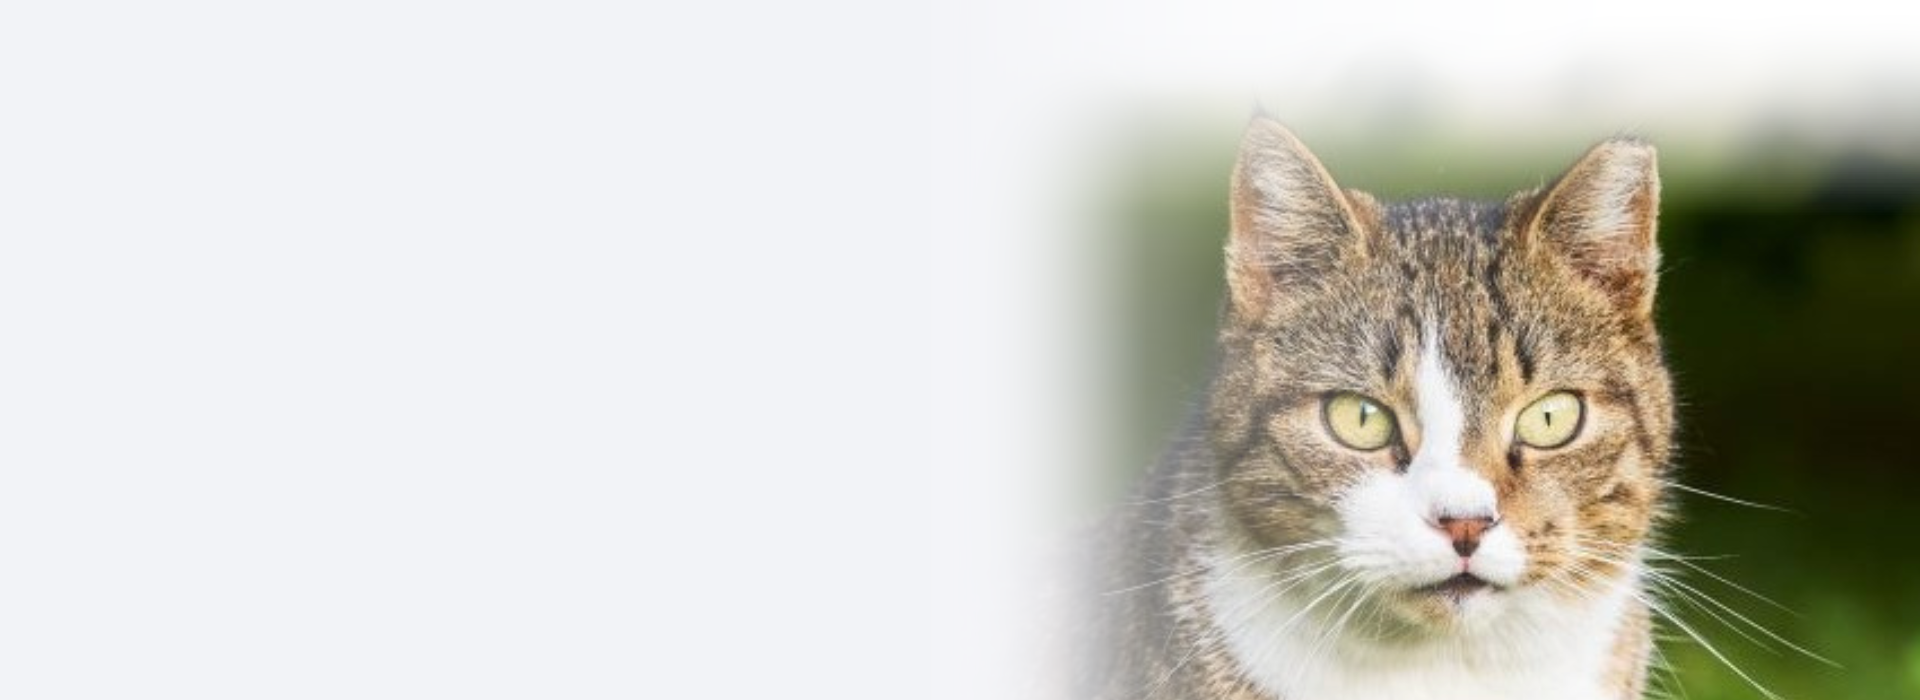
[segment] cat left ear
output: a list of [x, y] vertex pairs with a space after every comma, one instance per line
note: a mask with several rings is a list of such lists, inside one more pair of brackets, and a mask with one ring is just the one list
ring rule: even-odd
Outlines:
[[1655, 239], [1660, 185], [1654, 147], [1634, 138], [1616, 138], [1596, 145], [1574, 164], [1538, 201], [1520, 234], [1526, 244], [1538, 242], [1584, 279], [1612, 298], [1622, 310], [1643, 317], [1651, 314], [1659, 255]]
[[1313, 285], [1343, 265], [1365, 257], [1367, 243], [1358, 212], [1370, 211], [1374, 201], [1362, 192], [1341, 190], [1315, 156], [1289, 131], [1271, 118], [1255, 115], [1244, 136], [1231, 184], [1231, 231], [1226, 251], [1229, 300], [1238, 321], [1258, 323], [1275, 303], [1283, 303], [1300, 287]]

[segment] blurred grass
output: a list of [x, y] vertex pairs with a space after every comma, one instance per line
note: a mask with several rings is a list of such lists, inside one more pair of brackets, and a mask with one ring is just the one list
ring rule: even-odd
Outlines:
[[[1920, 466], [1912, 440], [1920, 435], [1920, 164], [1910, 157], [1777, 129], [1742, 140], [1656, 133], [1663, 173], [1661, 323], [1681, 400], [1679, 477], [1688, 485], [1791, 510], [1785, 514], [1680, 494], [1683, 519], [1666, 535], [1670, 550], [1716, 558], [1700, 565], [1795, 612], [1788, 613], [1703, 574], [1682, 579], [1780, 636], [1842, 665], [1833, 670], [1748, 630], [1751, 641], [1700, 609], [1672, 603], [1694, 629], [1754, 678], [1789, 699], [1920, 698], [1920, 559], [1908, 550], [1920, 541]], [[1219, 299], [1221, 246], [1226, 229], [1226, 180], [1239, 134], [1163, 128], [1133, 140], [1105, 190], [1103, 230], [1110, 236], [1117, 382], [1127, 388], [1117, 408], [1108, 493], [1118, 493], [1151, 463], [1204, 385]], [[1521, 142], [1506, 134], [1471, 136], [1401, 128], [1387, 141], [1301, 126], [1300, 133], [1343, 184], [1390, 198], [1435, 192], [1495, 198], [1553, 177], [1588, 144], [1549, 135]], [[1669, 625], [1664, 649], [1679, 682], [1673, 696], [1704, 700], [1760, 696], [1710, 654]]]

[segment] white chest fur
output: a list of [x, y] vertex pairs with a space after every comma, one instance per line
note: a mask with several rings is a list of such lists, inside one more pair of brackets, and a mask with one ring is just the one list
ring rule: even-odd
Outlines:
[[1456, 633], [1418, 641], [1380, 641], [1353, 632], [1354, 625], [1337, 626], [1350, 601], [1330, 604], [1337, 594], [1314, 604], [1319, 592], [1292, 592], [1276, 597], [1270, 580], [1232, 572], [1230, 566], [1216, 567], [1207, 584], [1207, 601], [1234, 657], [1255, 682], [1270, 693], [1288, 700], [1536, 700], [1540, 698], [1602, 700], [1605, 672], [1635, 584], [1633, 575], [1624, 576], [1609, 589], [1577, 604], [1536, 589], [1522, 588], [1467, 600], [1466, 624]]

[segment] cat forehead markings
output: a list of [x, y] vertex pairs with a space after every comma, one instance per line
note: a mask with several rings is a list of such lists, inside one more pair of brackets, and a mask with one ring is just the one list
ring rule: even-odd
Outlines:
[[1435, 362], [1428, 362], [1463, 407], [1467, 435], [1477, 433], [1478, 423], [1486, 419], [1484, 403], [1503, 365], [1518, 368], [1523, 381], [1531, 378], [1536, 339], [1508, 301], [1512, 283], [1502, 269], [1515, 264], [1512, 235], [1506, 228], [1507, 211], [1491, 203], [1433, 199], [1386, 206], [1380, 225], [1384, 245], [1381, 263], [1398, 272], [1405, 281], [1397, 286], [1400, 305], [1412, 323], [1400, 329], [1409, 345], [1436, 345]]
[[1384, 207], [1383, 225], [1405, 243], [1409, 237], [1420, 239], [1456, 237], [1469, 239], [1475, 243], [1491, 243], [1497, 230], [1503, 225], [1507, 212], [1501, 203], [1439, 198], [1428, 198], [1403, 202], [1390, 203]]

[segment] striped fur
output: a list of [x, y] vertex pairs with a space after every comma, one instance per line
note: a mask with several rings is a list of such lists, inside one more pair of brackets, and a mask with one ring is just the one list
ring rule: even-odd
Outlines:
[[[1673, 399], [1652, 318], [1658, 181], [1653, 148], [1630, 138], [1602, 142], [1548, 187], [1490, 204], [1438, 198], [1390, 204], [1339, 186], [1290, 132], [1261, 117], [1249, 129], [1233, 177], [1225, 304], [1218, 337], [1219, 364], [1203, 410], [1117, 522], [1101, 595], [1104, 645], [1087, 663], [1086, 697], [1280, 699], [1504, 697], [1639, 698], [1650, 648], [1637, 571], [1640, 547], [1664, 517], [1663, 476], [1672, 446]], [[1456, 564], [1443, 531], [1419, 525], [1461, 508], [1483, 508], [1496, 518], [1478, 552], [1457, 562], [1493, 586], [1454, 599], [1419, 587]], [[1349, 391], [1381, 401], [1398, 420], [1399, 436], [1388, 449], [1354, 451], [1330, 437], [1322, 412], [1326, 396]], [[1572, 391], [1585, 402], [1585, 419], [1571, 444], [1543, 451], [1514, 440], [1515, 416], [1532, 401], [1553, 391]]]

